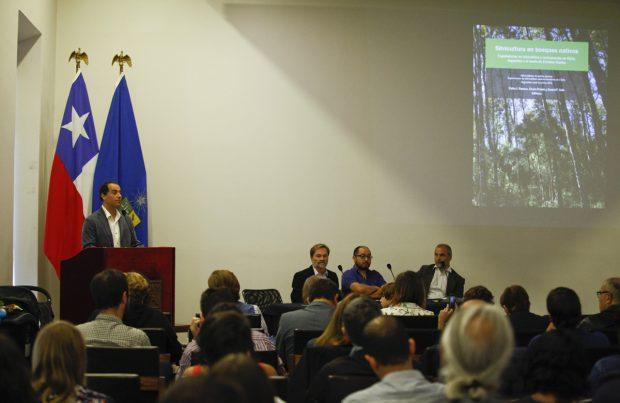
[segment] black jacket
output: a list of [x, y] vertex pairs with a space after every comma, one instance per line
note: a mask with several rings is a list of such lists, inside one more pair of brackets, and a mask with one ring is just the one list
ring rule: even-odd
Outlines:
[[605, 310], [597, 314], [591, 315], [587, 317], [579, 324], [579, 328], [590, 332], [595, 331], [607, 330], [615, 328], [620, 328], [620, 303], [609, 307]]
[[[454, 296], [459, 298], [463, 298], [465, 279], [458, 274], [453, 268], [448, 276], [446, 291], [446, 296]], [[423, 278], [426, 292], [428, 293], [430, 286], [432, 280], [435, 273], [434, 264], [420, 266], [421, 267], [418, 272]]]
[[[303, 303], [302, 296], [302, 289], [305, 282], [308, 278], [314, 275], [314, 270], [312, 266], [302, 270], [295, 273], [292, 282], [291, 303]], [[327, 270], [327, 278], [331, 280], [339, 287], [339, 283], [338, 278], [335, 272]]]

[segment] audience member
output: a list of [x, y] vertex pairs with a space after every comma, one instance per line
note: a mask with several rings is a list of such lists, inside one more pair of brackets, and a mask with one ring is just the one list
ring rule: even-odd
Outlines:
[[[572, 332], [581, 340], [585, 348], [591, 348], [608, 347], [610, 344], [608, 339], [602, 332], [589, 332], [585, 330], [576, 328], [581, 319], [581, 306], [579, 298], [574, 290], [564, 287], [559, 287], [550, 291], [547, 297], [547, 309], [549, 313], [551, 322], [547, 330], [560, 329]], [[530, 344], [532, 344], [540, 335], [533, 338]]]
[[129, 302], [123, 317], [123, 321], [126, 325], [137, 328], [163, 328], [166, 341], [166, 349], [170, 356], [171, 362], [176, 363], [179, 361], [182, 351], [182, 347], [178, 340], [177, 335], [169, 319], [164, 316], [160, 310], [148, 306], [150, 284], [147, 279], [139, 273], [135, 272], [125, 272], [128, 284]]
[[107, 269], [94, 276], [90, 283], [90, 291], [96, 308], [99, 312], [94, 320], [77, 326], [87, 345], [102, 346], [132, 347], [139, 346], [151, 346], [150, 342], [146, 334], [141, 330], [123, 324], [122, 319], [128, 303], [128, 284], [125, 275], [120, 271], [112, 269]]
[[343, 312], [350, 302], [360, 297], [358, 294], [350, 294], [338, 303], [330, 320], [322, 334], [318, 338], [313, 341], [311, 339], [312, 345], [319, 346], [337, 346], [345, 343], [344, 330], [342, 318], [343, 316]]
[[587, 358], [581, 342], [574, 332], [560, 329], [545, 333], [530, 344], [526, 353], [525, 380], [526, 390], [534, 402], [576, 402], [584, 398], [587, 391]]
[[547, 327], [549, 323], [548, 319], [542, 316], [530, 312], [530, 303], [529, 296], [524, 288], [519, 285], [513, 285], [506, 288], [500, 296], [500, 304], [508, 316], [514, 330], [537, 330], [544, 331]]
[[309, 298], [310, 304], [302, 309], [285, 313], [281, 316], [276, 339], [276, 343], [278, 354], [285, 363], [288, 356], [293, 354], [294, 350], [294, 329], [315, 330], [324, 330], [330, 320], [338, 299], [338, 290], [336, 285], [331, 280], [320, 278], [309, 288]]
[[365, 296], [352, 300], [343, 311], [343, 332], [345, 340], [349, 342], [353, 345], [349, 355], [336, 358], [327, 364], [319, 371], [311, 382], [308, 392], [308, 401], [322, 402], [327, 400], [327, 389], [328, 379], [330, 375], [345, 375], [364, 376], [375, 377], [374, 373], [368, 362], [364, 358], [366, 351], [364, 348], [364, 329], [367, 324], [376, 317], [381, 316], [381, 312], [375, 301]]
[[442, 366], [440, 373], [445, 383], [445, 394], [448, 400], [473, 401], [494, 401], [494, 393], [499, 387], [502, 372], [509, 362], [514, 349], [514, 340], [513, 331], [509, 322], [502, 310], [489, 304], [478, 302], [462, 306], [452, 317], [448, 323], [442, 335], [440, 344], [442, 353]]
[[391, 299], [393, 298], [394, 292], [394, 282], [391, 282], [386, 284], [381, 287], [381, 297], [380, 302], [381, 308], [387, 308], [391, 303]]
[[481, 300], [485, 302], [490, 304], [494, 304], [494, 298], [491, 292], [485, 287], [481, 285], [472, 287], [465, 292], [463, 296], [463, 302], [470, 300]]
[[307, 278], [304, 283], [302, 287], [302, 303], [307, 306], [310, 302], [309, 297], [309, 291], [310, 289], [316, 281], [318, 281], [321, 277], [316, 276], [312, 276], [308, 278]]
[[[191, 364], [192, 355], [201, 352], [197, 342], [197, 337], [201, 328], [202, 328], [206, 317], [213, 312], [227, 310], [232, 310], [240, 313], [234, 297], [228, 289], [207, 289], [201, 294], [200, 307], [201, 311], [200, 318], [195, 318], [190, 326], [191, 331], [194, 338], [187, 345], [179, 362], [179, 369], [177, 373], [177, 378], [181, 377], [183, 373]], [[254, 348], [254, 351], [270, 351], [275, 350], [275, 345], [271, 339], [260, 330], [251, 329], [251, 336]]]
[[22, 352], [12, 340], [4, 335], [0, 333], [0, 396], [2, 401], [6, 403], [33, 403], [37, 401], [34, 391], [32, 388], [28, 364]]
[[598, 299], [600, 313], [588, 316], [579, 324], [579, 328], [588, 331], [597, 331], [618, 328], [620, 327], [620, 277], [606, 279], [601, 286], [599, 291], [596, 292]]
[[367, 295], [374, 299], [380, 299], [381, 295], [381, 286], [386, 283], [381, 274], [377, 271], [370, 268], [372, 257], [370, 249], [365, 246], [358, 246], [354, 249], [352, 258], [355, 265], [350, 269], [345, 271], [342, 276], [342, 290], [345, 295], [351, 292], [363, 295]]
[[207, 376], [195, 376], [181, 379], [176, 381], [166, 392], [161, 401], [163, 403], [249, 403], [254, 401], [250, 396], [246, 396], [242, 387], [238, 381], [231, 379], [217, 379]]
[[[185, 371], [184, 376], [190, 376], [197, 375], [208, 372], [209, 367], [211, 367], [227, 354], [236, 353], [246, 354], [250, 356], [253, 350], [253, 345], [251, 337], [251, 330], [249, 322], [243, 315], [238, 312], [228, 310], [223, 312], [212, 312], [205, 320], [201, 330], [198, 335], [197, 342], [204, 360], [203, 364], [190, 367]], [[269, 375], [275, 375], [277, 374], [274, 368], [266, 364], [260, 363], [261, 368]]]
[[246, 354], [233, 353], [229, 354], [222, 358], [214, 365], [210, 368], [209, 377], [214, 379], [224, 381], [229, 379], [233, 379], [240, 384], [245, 395], [251, 397], [252, 403], [274, 403], [274, 392], [268, 378], [265, 373], [257, 363]]
[[261, 315], [261, 328], [265, 334], [269, 335], [268, 329], [260, 308], [256, 305], [248, 304], [244, 302], [240, 301], [240, 284], [237, 278], [233, 272], [229, 270], [224, 269], [222, 270], [215, 270], [208, 279], [208, 287], [213, 289], [222, 288], [226, 288], [230, 290], [243, 314], [248, 314]]
[[421, 276], [412, 271], [406, 271], [397, 275], [394, 285], [394, 292], [389, 307], [382, 309], [382, 313], [386, 315], [403, 316], [433, 316], [433, 312], [425, 309], [426, 305], [426, 293], [424, 287], [423, 281]]
[[381, 401], [398, 402], [444, 402], [443, 391], [444, 387], [440, 384], [428, 382], [421, 373], [413, 368], [412, 361], [415, 350], [415, 341], [409, 338], [402, 324], [393, 317], [383, 316], [374, 319], [366, 325], [363, 335], [363, 343], [365, 351], [365, 357], [373, 371], [382, 380], [368, 388], [354, 393], [343, 399], [344, 403]]
[[33, 352], [33, 386], [41, 402], [103, 402], [112, 401], [106, 396], [83, 387], [86, 362], [86, 354], [84, 341], [80, 333], [71, 323], [64, 321], [56, 321], [45, 326], [39, 333], [36, 339]]
[[320, 243], [312, 246], [310, 250], [311, 265], [307, 268], [295, 273], [292, 282], [291, 303], [306, 303], [302, 296], [302, 289], [307, 279], [313, 276], [317, 276], [323, 278], [327, 278], [334, 282], [338, 287], [338, 278], [335, 272], [327, 269], [327, 265], [329, 260], [330, 249], [327, 245]]

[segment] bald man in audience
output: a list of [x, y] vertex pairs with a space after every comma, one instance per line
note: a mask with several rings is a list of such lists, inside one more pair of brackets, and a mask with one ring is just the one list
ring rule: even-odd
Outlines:
[[600, 313], [588, 316], [579, 324], [579, 328], [590, 332], [611, 329], [615, 329], [620, 327], [620, 278], [615, 277], [605, 280], [598, 291], [596, 292], [598, 300]]

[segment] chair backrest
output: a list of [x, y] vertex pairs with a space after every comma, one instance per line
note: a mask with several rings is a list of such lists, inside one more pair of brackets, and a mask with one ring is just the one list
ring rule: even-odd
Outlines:
[[284, 401], [288, 401], [287, 387], [288, 381], [288, 377], [284, 376], [270, 376], [269, 379], [272, 387], [276, 395], [277, 396]]
[[347, 396], [355, 392], [366, 388], [372, 385], [378, 381], [378, 377], [358, 376], [335, 375], [331, 375], [328, 377], [327, 394], [327, 403], [333, 403], [340, 402]]
[[155, 346], [159, 348], [159, 353], [162, 354], [168, 353], [167, 348], [166, 336], [163, 328], [140, 328], [140, 330], [144, 331], [148, 337], [152, 346]]
[[527, 347], [532, 339], [538, 335], [545, 332], [544, 331], [533, 329], [524, 329], [520, 330], [516, 330], [514, 333], [515, 339], [515, 347]]
[[267, 306], [273, 304], [282, 303], [282, 297], [277, 289], [244, 289], [242, 292], [243, 297], [245, 302], [249, 304], [256, 305], [262, 310]]
[[323, 332], [323, 330], [314, 330], [298, 329], [294, 329], [294, 342], [293, 340], [294, 348], [294, 355], [301, 355], [306, 347], [308, 342], [312, 339], [319, 337]]
[[441, 335], [441, 331], [437, 329], [406, 329], [409, 337], [414, 339], [415, 343], [416, 354], [422, 354], [429, 347], [438, 344]]
[[406, 329], [437, 329], [437, 316], [396, 316], [392, 316], [400, 321]]
[[270, 365], [274, 368], [278, 369], [278, 356], [276, 350], [269, 350], [265, 351], [254, 351], [253, 355], [257, 361], [266, 364]]
[[250, 322], [251, 328], [257, 329], [262, 328], [261, 323], [261, 315], [259, 314], [245, 314], [245, 316], [248, 320]]
[[620, 354], [620, 346], [610, 346], [612, 347], [598, 348], [587, 348], [586, 353], [588, 360], [587, 365], [588, 363], [588, 374], [594, 365], [599, 359], [613, 355], [617, 355]]
[[350, 352], [352, 347], [350, 344], [345, 346], [315, 346], [307, 347], [305, 351], [306, 369], [307, 373], [306, 378], [307, 385], [315, 378], [314, 377], [324, 365], [339, 357], [348, 355]]
[[132, 403], [140, 400], [140, 378], [137, 374], [131, 373], [104, 374], [92, 373], [85, 373], [86, 385], [88, 388], [106, 395], [113, 398], [116, 403]]
[[619, 339], [618, 335], [620, 330], [619, 328], [615, 328], [611, 329], [606, 329], [601, 331], [606, 335], [610, 342], [610, 344], [614, 346], [619, 344]]

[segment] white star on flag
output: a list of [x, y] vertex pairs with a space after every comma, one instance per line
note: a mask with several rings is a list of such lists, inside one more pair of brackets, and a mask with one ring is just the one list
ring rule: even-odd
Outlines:
[[85, 121], [88, 117], [90, 112], [85, 113], [84, 115], [80, 116], [79, 115], [72, 105], [72, 120], [61, 127], [68, 130], [72, 133], [72, 146], [75, 147], [75, 145], [80, 136], [82, 136], [88, 140], [89, 140], [88, 134], [84, 128]]

